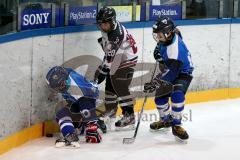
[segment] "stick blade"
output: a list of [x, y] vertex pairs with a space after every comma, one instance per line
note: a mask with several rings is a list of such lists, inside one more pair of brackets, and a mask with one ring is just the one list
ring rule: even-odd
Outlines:
[[130, 138], [123, 138], [123, 144], [130, 144], [134, 143], [135, 139], [134, 137]]

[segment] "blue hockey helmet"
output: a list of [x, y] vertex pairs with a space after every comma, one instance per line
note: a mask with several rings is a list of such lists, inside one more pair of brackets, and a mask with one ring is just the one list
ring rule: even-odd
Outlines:
[[158, 18], [154, 24], [152, 28], [153, 28], [153, 33], [163, 32], [161, 33], [165, 34], [170, 34], [168, 33], [173, 32], [176, 27], [172, 19], [168, 17], [164, 16], [162, 16]]
[[[152, 27], [153, 29], [153, 37], [157, 42], [162, 41], [167, 41], [171, 40], [173, 34], [176, 28], [175, 24], [174, 23], [171, 18], [164, 16], [162, 16], [158, 18]], [[161, 33], [163, 35], [163, 39], [158, 37], [159, 35], [157, 34]]]
[[67, 70], [63, 67], [59, 66], [54, 66], [56, 67], [51, 68], [47, 74], [46, 76], [46, 80], [49, 86], [53, 89], [58, 92], [64, 92], [67, 88], [66, 80], [68, 79], [69, 74]]

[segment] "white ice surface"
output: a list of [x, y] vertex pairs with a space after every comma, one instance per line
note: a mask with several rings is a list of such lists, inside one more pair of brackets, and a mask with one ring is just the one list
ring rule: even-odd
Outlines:
[[[81, 148], [77, 149], [58, 149], [54, 147], [55, 138], [41, 138], [27, 143], [6, 153], [0, 157], [0, 160], [202, 160], [206, 159], [211, 160], [224, 160], [228, 159], [235, 160], [240, 160], [240, 152], [239, 148], [240, 144], [240, 99], [236, 99], [232, 100], [228, 100], [215, 102], [203, 103], [187, 105], [185, 108], [185, 113], [188, 118], [188, 120], [183, 123], [184, 128], [188, 131], [190, 138], [187, 144], [183, 144], [176, 141], [172, 135], [171, 130], [167, 132], [149, 132], [149, 125], [151, 122], [148, 116], [148, 121], [142, 121], [137, 138], [134, 144], [130, 145], [122, 145], [122, 138], [126, 137], [130, 137], [133, 135], [133, 131], [118, 132], [113, 132], [103, 135], [103, 142], [100, 144], [86, 144], [82, 141]], [[155, 111], [145, 111], [146, 114], [158, 112], [154, 110]], [[190, 121], [190, 109], [192, 114]]]

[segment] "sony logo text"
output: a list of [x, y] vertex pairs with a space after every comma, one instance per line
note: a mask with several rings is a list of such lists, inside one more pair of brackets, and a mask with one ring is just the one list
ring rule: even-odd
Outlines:
[[48, 18], [50, 13], [40, 13], [38, 14], [27, 14], [23, 16], [23, 25], [25, 26], [32, 25], [43, 24], [47, 24], [48, 22]]

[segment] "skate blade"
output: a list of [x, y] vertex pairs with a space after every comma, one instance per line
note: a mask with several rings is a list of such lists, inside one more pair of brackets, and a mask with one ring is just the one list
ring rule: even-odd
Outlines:
[[180, 138], [176, 136], [174, 136], [176, 141], [182, 144], [187, 144], [188, 143], [188, 139], [184, 139], [186, 140]]
[[131, 124], [133, 125], [129, 125], [124, 127], [115, 127], [115, 131], [128, 131], [136, 129], [135, 128], [135, 124]]
[[55, 147], [58, 148], [71, 149], [75, 149], [80, 148], [80, 144], [77, 142], [72, 142], [71, 145], [66, 145], [65, 142], [59, 142], [55, 144]]
[[163, 128], [156, 130], [150, 128], [149, 131], [153, 133], [166, 133], [170, 131], [170, 127], [168, 128]]

